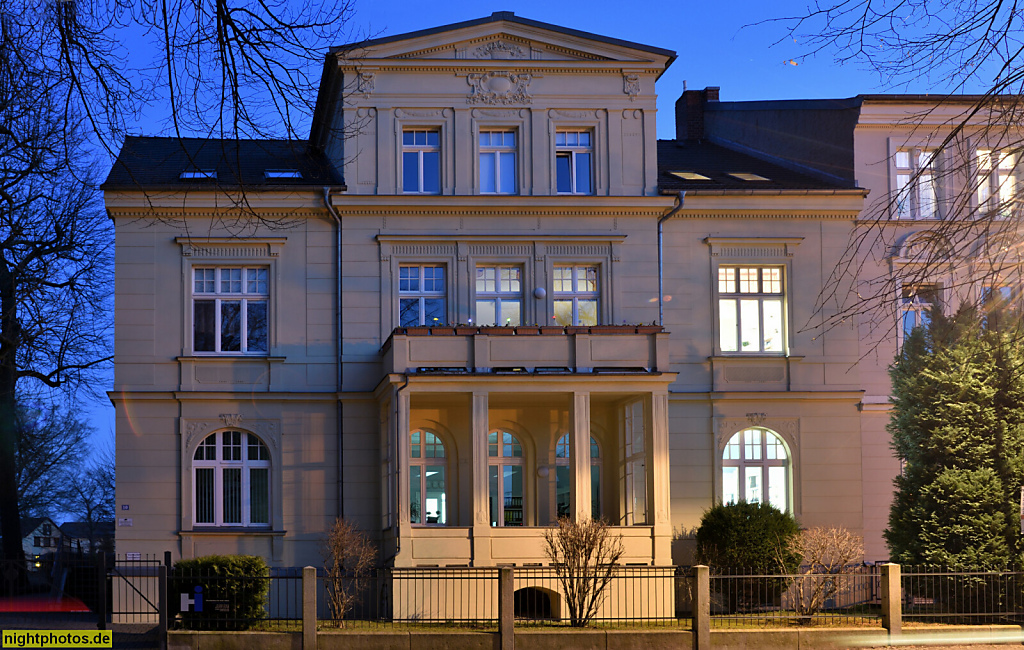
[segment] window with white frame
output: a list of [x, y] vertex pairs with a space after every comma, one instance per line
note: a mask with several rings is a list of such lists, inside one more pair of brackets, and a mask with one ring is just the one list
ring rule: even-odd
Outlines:
[[554, 311], [554, 320], [557, 325], [596, 325], [598, 321], [598, 303], [599, 291], [597, 266], [589, 265], [574, 265], [570, 266], [555, 266], [553, 270], [554, 284], [553, 289]]
[[524, 470], [522, 445], [512, 433], [501, 431], [492, 431], [488, 438], [488, 465], [489, 509], [491, 526], [524, 526]]
[[512, 131], [480, 131], [479, 136], [479, 169], [480, 193], [513, 194], [517, 193], [516, 176], [516, 133]]
[[555, 153], [556, 173], [556, 189], [559, 194], [593, 194], [593, 156], [592, 133], [588, 130], [558, 130], [556, 134], [556, 149]]
[[769, 429], [756, 427], [746, 429], [733, 435], [726, 445], [722, 455], [722, 502], [727, 504], [741, 502], [768, 503], [783, 511], [792, 511], [789, 494], [789, 454], [781, 438]]
[[1013, 286], [1006, 284], [984, 284], [981, 290], [982, 306], [988, 311], [999, 309], [1014, 308], [1015, 293]]
[[429, 431], [420, 429], [410, 432], [410, 468], [409, 475], [410, 497], [410, 520], [412, 524], [447, 525], [446, 476], [446, 453], [443, 441], [435, 434]]
[[764, 353], [780, 353], [785, 351], [784, 340], [784, 279], [782, 267], [768, 266], [723, 266], [718, 268], [719, 345], [721, 352]]
[[399, 266], [399, 322], [402, 327], [422, 325], [441, 325], [447, 323], [445, 299], [446, 293], [445, 266], [439, 265], [403, 265]]
[[939, 305], [939, 288], [937, 284], [923, 283], [919, 284], [903, 285], [901, 296], [901, 328], [904, 337], [908, 336], [916, 327], [927, 326], [930, 321], [930, 312], [933, 306]]
[[645, 460], [645, 426], [643, 400], [635, 400], [625, 405], [622, 412], [622, 460], [621, 473], [624, 505], [623, 514], [623, 525], [643, 525], [647, 523], [647, 486]]
[[991, 149], [977, 149], [977, 197], [979, 210], [992, 213], [1004, 218], [1010, 217], [1016, 207], [1017, 182], [1016, 169], [1017, 157], [1015, 153]]
[[198, 526], [224, 526], [265, 527], [270, 525], [271, 460], [269, 450], [262, 440], [254, 434], [235, 430], [227, 430], [210, 434], [200, 443], [193, 456], [194, 523]]
[[266, 267], [226, 267], [193, 267], [193, 352], [200, 353], [242, 354], [266, 355], [268, 351], [268, 299], [269, 295], [268, 272]]
[[476, 268], [475, 302], [476, 306], [476, 323], [481, 326], [496, 325], [511, 325], [516, 326], [522, 324], [522, 270], [520, 266], [502, 265], [481, 265]]
[[435, 129], [405, 129], [402, 135], [402, 188], [404, 193], [440, 194], [440, 132]]
[[[556, 514], [558, 518], [571, 516], [571, 478], [569, 434], [567, 432], [557, 440], [555, 458], [556, 468], [555, 475], [556, 489]], [[597, 519], [601, 518], [601, 466], [600, 451], [597, 441], [591, 436], [589, 448], [591, 488], [591, 519]]]
[[896, 198], [895, 211], [897, 219], [937, 219], [937, 201], [935, 165], [935, 152], [931, 150], [912, 148], [898, 150], [895, 154], [894, 163], [896, 170]]

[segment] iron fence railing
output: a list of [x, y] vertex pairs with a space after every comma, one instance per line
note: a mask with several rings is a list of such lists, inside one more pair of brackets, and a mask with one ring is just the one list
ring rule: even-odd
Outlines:
[[[622, 626], [657, 626], [690, 627], [690, 616], [680, 614], [677, 599], [686, 577], [674, 567], [628, 566], [615, 566], [608, 573], [605, 567], [592, 567], [583, 575], [571, 575], [556, 566], [516, 568], [514, 574], [514, 600], [515, 620], [517, 625], [567, 625], [578, 624], [588, 619], [590, 624]], [[601, 594], [595, 595], [595, 589], [605, 576], [609, 579]]]
[[880, 588], [878, 567], [866, 565], [846, 567], [840, 572], [825, 574], [801, 573], [787, 575], [769, 574], [735, 569], [713, 572], [710, 579], [710, 604], [713, 624], [718, 627], [766, 627], [784, 625], [838, 624], [843, 625], [880, 625], [879, 598]]
[[936, 622], [956, 624], [1024, 624], [1024, 570], [990, 571], [952, 570], [938, 567], [904, 566], [901, 571], [901, 582], [903, 598], [902, 606], [903, 618], [909, 621]]
[[285, 631], [301, 629], [302, 609], [302, 568], [286, 568], [270, 569], [266, 575], [213, 575], [175, 568], [168, 576], [168, 626], [172, 629], [215, 630], [260, 630]]

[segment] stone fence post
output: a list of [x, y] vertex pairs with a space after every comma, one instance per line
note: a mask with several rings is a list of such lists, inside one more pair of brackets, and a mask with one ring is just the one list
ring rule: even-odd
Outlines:
[[317, 592], [316, 567], [307, 566], [302, 569], [302, 650], [316, 650], [317, 644]]
[[711, 649], [710, 626], [710, 576], [709, 567], [704, 565], [693, 566], [692, 589], [693, 598], [692, 605], [693, 624], [692, 630], [693, 650], [707, 650]]
[[893, 563], [888, 563], [881, 566], [881, 594], [882, 622], [883, 626], [888, 632], [890, 636], [897, 636], [901, 634], [902, 624], [902, 602], [901, 579], [901, 566]]
[[514, 635], [514, 584], [513, 569], [509, 567], [500, 567], [499, 572], [498, 598], [500, 650], [513, 650], [515, 646]]

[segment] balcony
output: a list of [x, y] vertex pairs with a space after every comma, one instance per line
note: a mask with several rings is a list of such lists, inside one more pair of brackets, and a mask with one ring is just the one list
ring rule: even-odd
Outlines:
[[381, 348], [385, 373], [436, 374], [478, 374], [535, 375], [585, 373], [592, 374], [644, 374], [668, 371], [668, 335], [661, 326], [607, 325], [584, 327], [532, 326], [504, 327], [474, 327], [464, 326], [396, 328]]

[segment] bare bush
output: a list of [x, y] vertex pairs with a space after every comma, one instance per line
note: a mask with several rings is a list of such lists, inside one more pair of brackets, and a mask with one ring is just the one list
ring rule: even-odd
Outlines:
[[605, 521], [590, 519], [578, 522], [560, 517], [557, 529], [546, 529], [544, 536], [546, 553], [555, 568], [570, 615], [570, 624], [574, 627], [585, 627], [595, 616], [606, 595], [606, 590], [612, 579], [617, 564], [624, 552], [621, 535], [613, 535]]
[[338, 517], [329, 531], [322, 549], [324, 564], [329, 608], [334, 622], [339, 628], [344, 626], [344, 619], [360, 596], [366, 589], [377, 558], [377, 551], [373, 541], [353, 523]]
[[825, 605], [827, 600], [840, 598], [853, 590], [854, 581], [851, 575], [857, 571], [864, 554], [863, 538], [842, 527], [817, 527], [803, 530], [792, 543], [791, 551], [802, 557], [799, 575], [789, 589], [797, 614], [806, 622]]

